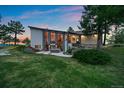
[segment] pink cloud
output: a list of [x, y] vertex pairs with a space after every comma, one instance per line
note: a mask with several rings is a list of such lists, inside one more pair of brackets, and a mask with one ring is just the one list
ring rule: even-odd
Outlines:
[[68, 7], [65, 7], [61, 10], [66, 11], [73, 11], [82, 10], [84, 8], [81, 6], [72, 6]]
[[64, 20], [68, 21], [66, 20], [71, 21], [77, 21], [77, 23], [80, 19], [82, 14], [80, 13], [66, 13], [68, 14], [63, 14], [65, 15], [61, 16]]
[[25, 12], [20, 16], [17, 17], [21, 19], [26, 19], [32, 17], [36, 15], [38, 15], [42, 13], [41, 11], [35, 11], [37, 10], [33, 11], [29, 11]]
[[31, 38], [25, 35], [18, 35], [18, 39], [22, 41], [23, 40], [28, 37], [29, 39]]

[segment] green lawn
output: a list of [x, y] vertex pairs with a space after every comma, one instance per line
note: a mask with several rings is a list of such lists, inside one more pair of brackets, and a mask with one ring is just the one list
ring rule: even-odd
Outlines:
[[65, 58], [53, 56], [45, 55], [30, 54], [19, 52], [20, 51], [11, 50], [12, 55], [10, 56], [6, 56], [0, 57], [0, 87], [58, 87], [66, 87], [64, 88], [73, 87], [120, 87], [124, 87], [124, 46], [123, 48], [121, 47], [119, 48], [115, 47], [113, 48], [108, 48], [103, 50], [107, 51], [112, 57], [112, 62], [108, 64], [104, 65], [95, 65], [85, 64], [81, 64], [76, 60], [72, 58]]

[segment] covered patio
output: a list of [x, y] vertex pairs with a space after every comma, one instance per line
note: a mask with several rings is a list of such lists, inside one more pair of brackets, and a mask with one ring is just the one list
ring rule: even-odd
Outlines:
[[48, 51], [50, 47], [50, 45], [53, 41], [56, 45], [56, 48], [58, 48], [62, 51], [66, 51], [68, 47], [69, 44], [72, 44], [73, 45], [77, 43], [77, 41], [80, 45], [81, 43], [81, 34], [78, 34], [74, 32], [69, 32], [55, 31], [53, 31], [47, 30], [43, 32], [43, 39], [44, 43], [43, 41], [44, 46], [43, 44], [43, 50]]
[[54, 49], [53, 50], [53, 51], [57, 51], [61, 52], [61, 51], [65, 52], [71, 47], [77, 48], [80, 47], [78, 48], [84, 47], [82, 48], [87, 47], [95, 47], [96, 45], [97, 40], [97, 36], [93, 34], [94, 35], [91, 35], [87, 36], [83, 35], [82, 31], [68, 31], [56, 30], [41, 28], [29, 26], [29, 27], [31, 31], [31, 47], [32, 47], [39, 50], [45, 51], [49, 51], [51, 50], [50, 48]]

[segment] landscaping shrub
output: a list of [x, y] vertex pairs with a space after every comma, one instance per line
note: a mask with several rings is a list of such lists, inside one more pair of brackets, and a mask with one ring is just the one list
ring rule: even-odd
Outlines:
[[113, 47], [124, 47], [124, 44], [114, 44]]
[[18, 45], [18, 47], [17, 45], [15, 49], [19, 51], [25, 51], [23, 50], [27, 47], [24, 45]]
[[74, 49], [70, 48], [66, 51], [68, 55], [69, 54], [72, 54], [72, 50]]
[[103, 51], [94, 49], [88, 49], [90, 50], [86, 49], [88, 50], [85, 49], [81, 49], [83, 50], [79, 50], [75, 52], [74, 51], [73, 58], [75, 58], [80, 62], [82, 63], [83, 62], [91, 64], [95, 64], [93, 65], [98, 64], [107, 64], [105, 63], [110, 62], [111, 58], [109, 54]]
[[34, 53], [39, 51], [41, 51], [32, 47], [28, 46], [29, 47], [24, 48], [24, 52], [29, 53]]

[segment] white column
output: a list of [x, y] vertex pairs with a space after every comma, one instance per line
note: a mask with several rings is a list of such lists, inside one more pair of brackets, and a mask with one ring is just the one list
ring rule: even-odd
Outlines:
[[68, 46], [68, 38], [66, 34], [65, 41], [65, 52], [67, 52]]

